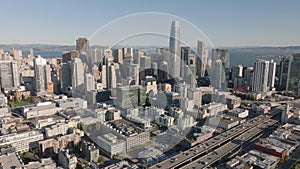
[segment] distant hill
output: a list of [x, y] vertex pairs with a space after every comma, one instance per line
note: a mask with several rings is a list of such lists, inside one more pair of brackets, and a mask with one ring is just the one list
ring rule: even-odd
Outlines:
[[[0, 48], [6, 50], [8, 50], [13, 47], [13, 48], [23, 50], [28, 50], [32, 48], [34, 51], [41, 50], [39, 51], [44, 51], [51, 50], [56, 51], [73, 50], [75, 49], [75, 45], [67, 45], [43, 44], [7, 44], [9, 45], [4, 44], [0, 44]], [[104, 46], [100, 46], [96, 45], [98, 46], [90, 46], [91, 49], [96, 48], [105, 48]]]
[[294, 53], [300, 52], [300, 46], [289, 46], [285, 47], [243, 47], [229, 48], [230, 53], [234, 52], [235, 53], [243, 53], [249, 55], [291, 55]]
[[[238, 54], [242, 56], [247, 56], [268, 55], [292, 55], [293, 53], [300, 52], [300, 46], [287, 46], [285, 47], [216, 47], [219, 48], [227, 48], [231, 54]], [[14, 47], [15, 49], [28, 50], [32, 48], [36, 51], [40, 50], [41, 51], [53, 50], [54, 51], [74, 50], [75, 49], [75, 45], [66, 45], [46, 44], [0, 44], [0, 48], [5, 50], [9, 50], [9, 48]], [[152, 49], [161, 47], [163, 46], [158, 46], [150, 45], [148, 46], [129, 46], [137, 49], [142, 48], [152, 48]], [[90, 46], [90, 49], [99, 48], [106, 48], [106, 46], [102, 46], [96, 45], [98, 46]], [[124, 46], [122, 46], [116, 46], [113, 48], [120, 48]], [[191, 48], [195, 49], [195, 46]]]

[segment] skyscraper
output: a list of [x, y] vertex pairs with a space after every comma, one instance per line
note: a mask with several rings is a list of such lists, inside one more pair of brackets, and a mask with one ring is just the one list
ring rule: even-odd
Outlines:
[[269, 63], [269, 67], [268, 82], [268, 86], [269, 90], [272, 90], [274, 87], [275, 81], [276, 65], [276, 61], [275, 63], [272, 59]]
[[20, 75], [18, 70], [19, 70], [18, 66], [18, 62], [16, 61], [5, 61], [1, 60], [0, 63], [0, 88], [5, 88], [18, 87], [20, 84]]
[[288, 85], [290, 80], [291, 64], [292, 63], [290, 58], [285, 57], [285, 58], [282, 59], [280, 63], [279, 70], [279, 82], [277, 91], [278, 90], [283, 90], [287, 91], [288, 89]]
[[224, 68], [225, 69], [230, 67], [230, 63], [229, 59], [230, 59], [229, 57], [229, 53], [228, 49], [213, 49], [212, 52], [212, 63], [214, 60], [218, 60], [220, 59]]
[[93, 75], [89, 73], [86, 73], [85, 76], [85, 90], [86, 92], [90, 91], [95, 90], [95, 79]]
[[113, 62], [114, 58], [112, 56], [109, 55], [105, 56], [105, 63], [102, 67], [102, 74], [101, 72], [102, 78], [101, 76], [103, 88], [110, 89], [116, 87], [116, 69], [115, 65], [119, 65]]
[[220, 60], [216, 60], [212, 62], [212, 65], [210, 73], [211, 84], [214, 88], [218, 89], [222, 89], [222, 83], [224, 83], [223, 80], [225, 79], [224, 74], [224, 70], [222, 65], [222, 61]]
[[42, 58], [39, 54], [34, 60], [34, 66], [35, 82], [35, 86], [34, 88], [36, 92], [46, 92], [47, 86], [46, 69], [46, 59]]
[[294, 53], [293, 56], [293, 60], [291, 66], [290, 80], [289, 85], [289, 90], [292, 91], [296, 92], [296, 93], [300, 94], [300, 75], [299, 71], [300, 63], [300, 53]]
[[169, 67], [167, 62], [166, 61], [162, 61], [159, 66], [158, 72], [159, 80], [166, 80], [170, 79], [169, 75], [170, 75], [169, 71]]
[[114, 61], [115, 62], [121, 64], [123, 63], [123, 54], [122, 49], [115, 49], [113, 53]]
[[237, 65], [233, 67], [232, 68], [231, 75], [231, 79], [233, 83], [233, 88], [237, 88], [240, 87], [240, 86], [238, 82], [241, 78], [243, 75], [243, 66], [241, 65]]
[[61, 64], [60, 75], [60, 80], [61, 88], [63, 91], [67, 91], [72, 85], [72, 79], [71, 66], [72, 62], [70, 61], [66, 62], [68, 63], [63, 63]]
[[172, 21], [170, 33], [169, 48], [169, 57], [168, 61], [170, 68], [170, 72], [173, 77], [179, 77], [180, 75], [180, 54], [180, 30], [179, 21], [175, 20], [173, 21]]
[[125, 47], [124, 49], [123, 47], [123, 59], [128, 57], [133, 58], [133, 48], [129, 47]]
[[91, 52], [90, 56], [91, 58], [90, 62], [91, 62], [90, 64], [91, 66], [95, 64], [98, 66], [102, 61], [103, 60], [102, 55], [103, 57], [103, 51], [102, 49], [94, 48]]
[[268, 87], [269, 69], [269, 61], [266, 61], [264, 60], [259, 59], [255, 61], [254, 68], [253, 76], [252, 81], [252, 91], [260, 93], [264, 93], [268, 91], [269, 88]]
[[131, 64], [130, 68], [129, 66], [129, 72], [128, 70], [129, 74], [128, 72], [129, 77], [133, 80], [131, 84], [132, 86], [133, 84], [138, 85], [139, 83], [139, 65], [137, 64]]
[[196, 66], [197, 67], [197, 71], [196, 72], [197, 76], [203, 77], [205, 74], [206, 66], [208, 57], [205, 53], [205, 43], [202, 41], [197, 41], [197, 54], [198, 54]]
[[185, 73], [186, 74], [188, 70], [186, 70], [188, 64], [189, 56], [191, 53], [191, 48], [189, 47], [181, 47], [181, 57], [180, 64], [181, 62], [180, 67], [180, 77], [183, 78], [185, 77]]
[[87, 57], [89, 53], [89, 42], [87, 38], [78, 38], [76, 41], [76, 49], [79, 53], [80, 54], [85, 54]]
[[144, 56], [144, 55], [140, 57], [140, 64], [139, 65], [141, 66], [139, 67], [143, 69], [147, 69], [151, 68], [151, 57], [149, 56]]
[[72, 61], [76, 58], [79, 58], [79, 52], [76, 50], [73, 50], [69, 51], [63, 51], [62, 56], [62, 61], [63, 63], [67, 63], [68, 61]]
[[71, 67], [72, 80], [72, 84], [73, 92], [76, 93], [83, 93], [84, 85], [84, 65], [80, 59], [78, 58], [74, 58], [76, 59], [72, 62]]

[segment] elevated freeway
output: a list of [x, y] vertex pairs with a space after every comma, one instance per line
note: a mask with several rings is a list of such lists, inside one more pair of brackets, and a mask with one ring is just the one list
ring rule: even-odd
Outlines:
[[[150, 167], [150, 169], [167, 168], [173, 169], [182, 167], [194, 161], [198, 161], [198, 159], [207, 154], [212, 150], [214, 150], [226, 144], [226, 145], [236, 138], [239, 137], [244, 134], [253, 131], [250, 129], [258, 130], [259, 132], [258, 126], [269, 122], [272, 116], [266, 115], [260, 115], [241, 124], [220, 134], [193, 147], [173, 157]], [[247, 138], [244, 135], [245, 139]], [[231, 147], [227, 147], [225, 148], [229, 148]]]
[[278, 120], [269, 119], [269, 120], [251, 129], [232, 140], [224, 145], [218, 148], [211, 153], [209, 153], [194, 161], [184, 166], [182, 166], [179, 168], [192, 169], [205, 168], [215, 163], [225, 157], [226, 157], [231, 154], [237, 152], [241, 149], [243, 145], [253, 138], [256, 138], [262, 134], [262, 132], [272, 126], [278, 122]]

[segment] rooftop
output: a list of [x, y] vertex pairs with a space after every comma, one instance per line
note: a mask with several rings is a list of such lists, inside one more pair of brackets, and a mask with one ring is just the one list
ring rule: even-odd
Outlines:
[[4, 169], [9, 169], [14, 167], [19, 168], [17, 167], [22, 167], [22, 165], [20, 161], [15, 153], [10, 153], [12, 154], [2, 155], [0, 157], [0, 161], [2, 164]]

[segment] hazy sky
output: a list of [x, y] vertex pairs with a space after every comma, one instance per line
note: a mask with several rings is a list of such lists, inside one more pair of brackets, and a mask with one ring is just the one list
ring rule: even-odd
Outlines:
[[[9, 0], [0, 2], [0, 16], [1, 20], [0, 33], [0, 44], [31, 44], [35, 43], [56, 44], [75, 44], [76, 38], [80, 36], [89, 37], [101, 27], [113, 20], [129, 14], [145, 12], [160, 12], [167, 13], [181, 17], [192, 23], [204, 32], [215, 46], [277, 46], [300, 45], [300, 0], [250, 0], [180, 0], [109, 0], [105, 1], [95, 0], [47, 0]], [[119, 39], [125, 37], [120, 35], [122, 31], [118, 35], [112, 32], [121, 30], [131, 30], [135, 31], [142, 27], [141, 22], [137, 21], [125, 26], [115, 27], [109, 36], [99, 34], [99, 43], [114, 43], [110, 39]], [[168, 34], [171, 22], [161, 23], [165, 21], [157, 17], [155, 21], [151, 21], [151, 24], [147, 25], [147, 31], [161, 29], [161, 34]], [[182, 37], [186, 38], [188, 42], [195, 35], [192, 33], [182, 33]], [[182, 27], [182, 32], [187, 30]]]

